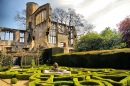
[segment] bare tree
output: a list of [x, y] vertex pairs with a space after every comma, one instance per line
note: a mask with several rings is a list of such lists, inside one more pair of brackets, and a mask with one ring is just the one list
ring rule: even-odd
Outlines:
[[84, 32], [91, 31], [94, 27], [95, 26], [89, 23], [85, 20], [83, 15], [79, 14], [76, 13], [74, 9], [68, 8], [68, 10], [66, 11], [62, 9], [57, 8], [55, 9], [54, 10], [52, 14], [52, 20], [57, 22], [67, 24], [69, 26], [75, 26], [77, 31], [77, 34], [80, 35], [84, 34]]
[[[52, 15], [52, 20], [56, 22], [67, 24], [69, 26], [75, 26], [77, 31], [77, 34], [80, 35], [84, 34], [86, 32], [90, 32], [94, 27], [95, 26], [89, 23], [85, 20], [83, 15], [79, 14], [76, 13], [74, 9], [68, 8], [68, 10], [66, 11], [62, 9], [57, 8], [53, 10]], [[26, 10], [22, 10], [21, 12], [17, 11], [15, 16], [14, 19], [18, 24], [21, 29], [25, 29], [26, 27]]]
[[17, 11], [15, 16], [14, 19], [18, 24], [21, 29], [25, 29], [26, 27], [26, 10], [22, 10], [21, 12]]
[[68, 16], [67, 17], [67, 12], [62, 9], [57, 8], [55, 9], [54, 10], [52, 14], [52, 20], [60, 23], [66, 23], [67, 18]]

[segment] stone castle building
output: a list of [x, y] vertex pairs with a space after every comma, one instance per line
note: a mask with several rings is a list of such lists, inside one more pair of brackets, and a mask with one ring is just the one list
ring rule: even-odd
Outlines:
[[62, 47], [64, 48], [64, 52], [69, 52], [69, 50], [73, 49], [74, 44], [75, 46], [76, 38], [76, 31], [74, 26], [67, 26], [66, 24], [62, 24], [57, 22], [52, 21], [51, 17], [52, 15], [52, 9], [49, 3], [43, 5], [39, 7], [37, 3], [32, 2], [28, 2], [26, 5], [26, 30], [21, 30], [8, 28], [0, 27], [0, 47], [0, 51], [4, 50], [11, 51], [22, 51], [23, 49], [28, 50], [36, 50], [40, 48], [49, 48], [58, 47]]

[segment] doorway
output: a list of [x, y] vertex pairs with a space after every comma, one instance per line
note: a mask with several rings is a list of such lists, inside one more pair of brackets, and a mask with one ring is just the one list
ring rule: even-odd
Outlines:
[[13, 66], [20, 66], [21, 58], [22, 57], [13, 57]]

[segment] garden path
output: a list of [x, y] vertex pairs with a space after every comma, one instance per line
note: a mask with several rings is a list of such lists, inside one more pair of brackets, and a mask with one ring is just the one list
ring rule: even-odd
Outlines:
[[0, 86], [28, 86], [28, 82], [30, 81], [26, 80], [17, 80], [19, 81], [15, 84], [11, 84], [10, 81], [10, 79], [0, 79]]

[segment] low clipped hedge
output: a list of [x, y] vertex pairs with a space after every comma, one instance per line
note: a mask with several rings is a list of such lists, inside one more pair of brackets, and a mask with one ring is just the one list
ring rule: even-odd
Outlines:
[[10, 68], [8, 67], [2, 67], [1, 69], [0, 67], [0, 72], [5, 71], [6, 71]]
[[52, 58], [52, 63], [56, 62], [60, 65], [62, 66], [77, 67], [98, 68], [109, 68], [124, 69], [130, 69], [130, 49], [119, 49], [117, 50], [107, 50], [97, 51], [81, 52], [74, 53], [68, 54], [61, 54], [53, 55]]
[[64, 81], [73, 81], [72, 77], [70, 76], [66, 77], [55, 77], [53, 78], [53, 82]]
[[[120, 76], [120, 75], [103, 75], [103, 76], [92, 76], [92, 78], [98, 80], [102, 81], [103, 83], [109, 86], [110, 85], [111, 86], [112, 85], [112, 86], [129, 86], [130, 84], [129, 81], [130, 81], [130, 76], [125, 76], [123, 75], [123, 76]], [[112, 84], [110, 85], [110, 84]]]
[[80, 81], [78, 82], [82, 85], [81, 86], [85, 85], [83, 86], [87, 85], [85, 86], [90, 85], [88, 86], [92, 85], [90, 86], [96, 86], [94, 85], [98, 86], [96, 85], [100, 86], [104, 86], [104, 85], [101, 81], [97, 80], [95, 80], [91, 79], [91, 80], [84, 81]]
[[[13, 70], [13, 69], [4, 72], [0, 72], [0, 78], [6, 78], [10, 79], [15, 78], [21, 80], [29, 80], [29, 86], [91, 86], [89, 85], [94, 86], [129, 86], [130, 84], [130, 72], [127, 70], [117, 70], [108, 68], [106, 69], [97, 69], [81, 68], [65, 68], [72, 71], [74, 73], [67, 75], [69, 74], [44, 74], [38, 71], [40, 71], [44, 69], [39, 70], [39, 68], [34, 68], [32, 69]], [[61, 69], [63, 68], [61, 67], [60, 67]]]
[[29, 80], [29, 77], [34, 74], [16, 74], [15, 77], [20, 80]]
[[6, 71], [4, 72], [0, 72], [0, 78], [7, 79], [14, 78], [16, 73], [17, 75], [18, 73], [18, 71]]
[[78, 76], [73, 76], [73, 78], [77, 78], [79, 82], [80, 81], [85, 80], [85, 75], [76, 75]]
[[[73, 74], [65, 75], [67, 74], [44, 74], [37, 71], [40, 71], [39, 68], [32, 68], [34, 69], [13, 70], [9, 70], [4, 72], [0, 72], [0, 77], [3, 78], [7, 78], [11, 79], [12, 78], [16, 78], [22, 80], [28, 80], [29, 78], [29, 86], [58, 86], [62, 85], [71, 86], [85, 86], [90, 85], [107, 86], [129, 86], [130, 84], [130, 72], [128, 71], [121, 70], [119, 71], [112, 69], [96, 69], [80, 68], [66, 68], [69, 70], [73, 71]], [[63, 68], [61, 67], [60, 67], [61, 69]]]
[[16, 76], [14, 75], [16, 74], [9, 73], [11, 74], [1, 73], [0, 74], [0, 78], [5, 79], [10, 79]]
[[74, 83], [69, 81], [62, 81], [58, 82], [54, 82], [54, 84], [53, 82], [54, 86], [74, 86]]

